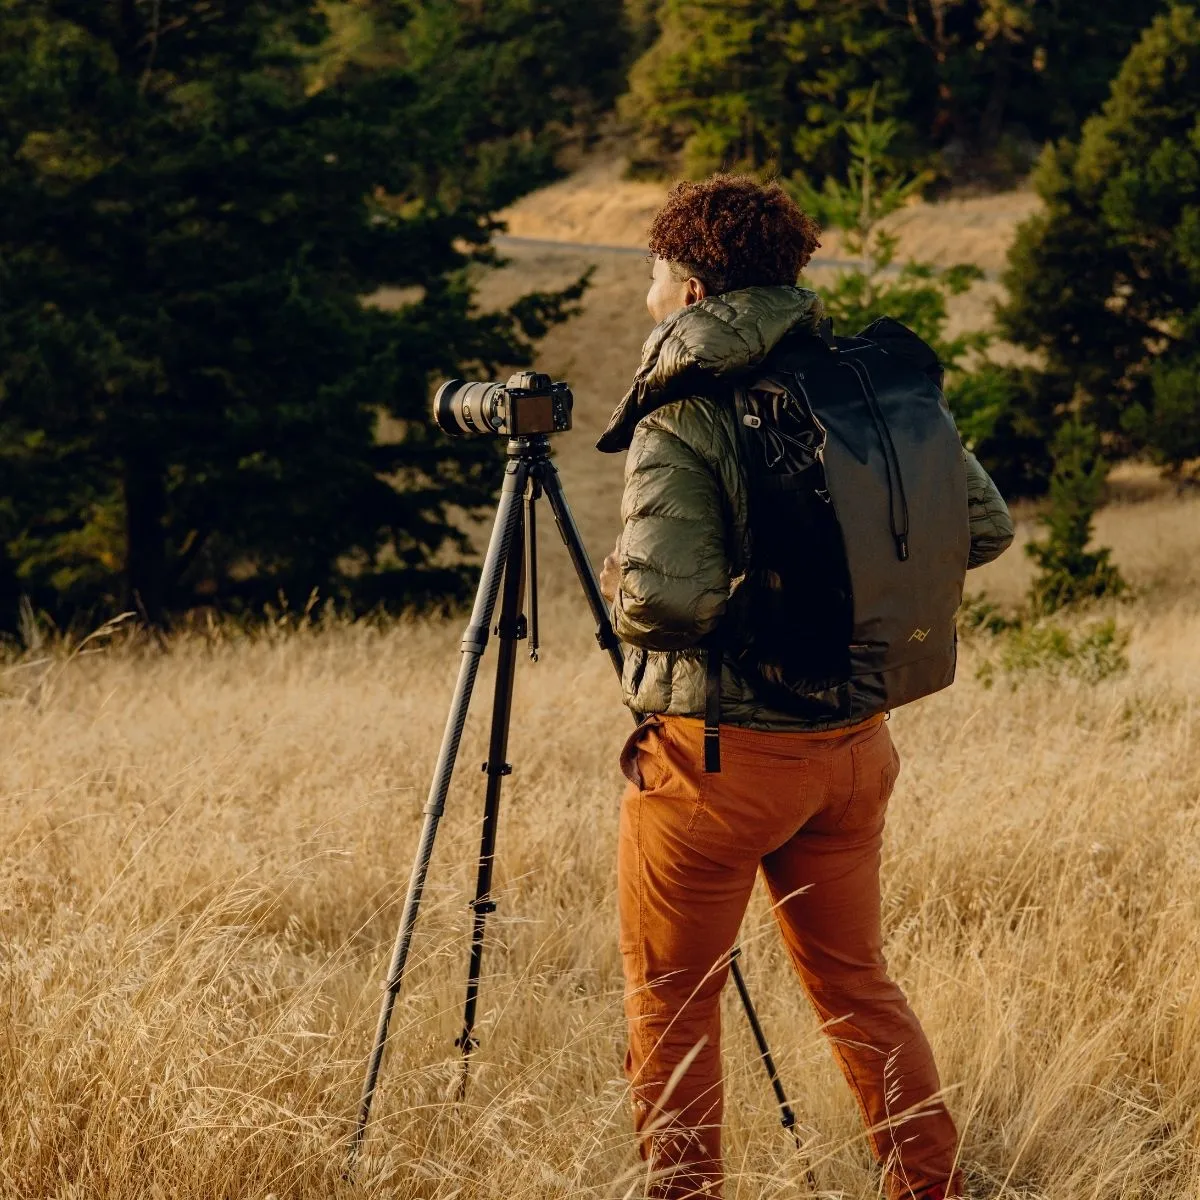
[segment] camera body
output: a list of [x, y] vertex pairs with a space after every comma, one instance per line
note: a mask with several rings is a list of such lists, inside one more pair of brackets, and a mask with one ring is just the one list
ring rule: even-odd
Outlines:
[[573, 394], [567, 384], [553, 381], [549, 375], [530, 371], [514, 373], [505, 384], [493, 381], [472, 382], [456, 379], [446, 382], [438, 389], [433, 401], [433, 416], [438, 427], [451, 436], [491, 435], [511, 438], [558, 433], [569, 430], [572, 425]]

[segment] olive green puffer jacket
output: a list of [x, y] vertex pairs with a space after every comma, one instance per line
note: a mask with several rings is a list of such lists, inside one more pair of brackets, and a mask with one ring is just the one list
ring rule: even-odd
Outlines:
[[[610, 612], [616, 633], [628, 648], [623, 683], [626, 702], [636, 714], [702, 715], [704, 709], [706, 652], [699, 644], [716, 629], [749, 562], [748, 492], [740, 463], [734, 412], [718, 382], [755, 370], [791, 330], [814, 330], [823, 315], [817, 294], [801, 288], [775, 287], [729, 292], [678, 311], [655, 328], [644, 345], [642, 364], [597, 447], [608, 452], [627, 451], [622, 509], [623, 529], [618, 545], [621, 587]], [[1013, 540], [1013, 524], [1001, 496], [974, 457], [966, 452], [972, 567], [996, 558]], [[722, 721], [763, 730], [795, 731], [814, 727], [764, 704], [727, 656], [722, 669]]]

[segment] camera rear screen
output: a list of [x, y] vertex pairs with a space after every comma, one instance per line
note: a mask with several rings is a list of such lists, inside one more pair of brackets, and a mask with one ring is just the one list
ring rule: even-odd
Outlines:
[[510, 421], [509, 436], [517, 437], [533, 433], [547, 433], [555, 431], [553, 397], [549, 394], [524, 396], [510, 400]]

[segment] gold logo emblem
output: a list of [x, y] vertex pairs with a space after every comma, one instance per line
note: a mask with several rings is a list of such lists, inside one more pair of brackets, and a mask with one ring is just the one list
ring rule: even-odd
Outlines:
[[919, 628], [914, 630], [909, 639], [910, 642], [914, 640], [923, 643], [926, 639], [931, 631], [931, 629], [927, 629], [923, 630]]

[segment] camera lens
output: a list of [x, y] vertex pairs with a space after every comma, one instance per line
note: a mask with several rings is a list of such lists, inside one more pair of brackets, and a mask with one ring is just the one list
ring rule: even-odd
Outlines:
[[442, 431], [452, 436], [468, 436], [480, 434], [497, 434], [503, 429], [505, 421], [504, 385], [494, 382], [467, 382], [460, 379], [449, 380], [439, 388], [433, 400], [433, 414], [435, 422]]

